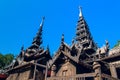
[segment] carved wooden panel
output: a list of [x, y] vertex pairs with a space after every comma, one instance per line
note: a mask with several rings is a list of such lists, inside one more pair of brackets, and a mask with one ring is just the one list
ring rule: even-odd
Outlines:
[[72, 64], [69, 62], [65, 62], [67, 63], [63, 64], [57, 73], [56, 76], [72, 76], [76, 75], [76, 67]]

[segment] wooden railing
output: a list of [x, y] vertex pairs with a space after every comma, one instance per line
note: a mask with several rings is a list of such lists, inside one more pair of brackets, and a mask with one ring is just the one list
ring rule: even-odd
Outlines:
[[[65, 76], [67, 77], [63, 76], [59, 76], [53, 77], [48, 77], [47, 80], [94, 80], [95, 74], [96, 73], [85, 73], [83, 74], [78, 74], [74, 76], [68, 76], [70, 77]], [[120, 80], [120, 79], [114, 78], [109, 75], [102, 73], [102, 76], [101, 76], [103, 80]]]
[[68, 76], [70, 77], [65, 76], [61, 76], [51, 77], [47, 78], [47, 80], [88, 80], [85, 78], [94, 78], [95, 74], [96, 73], [83, 73], [85, 74], [80, 74], [73, 76]]
[[120, 79], [114, 78], [109, 75], [102, 73], [102, 78], [106, 80], [120, 80]]

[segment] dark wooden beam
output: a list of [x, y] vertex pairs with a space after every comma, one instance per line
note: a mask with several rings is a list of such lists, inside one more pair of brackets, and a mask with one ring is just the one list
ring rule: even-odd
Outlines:
[[[34, 69], [33, 80], [35, 80], [36, 74], [36, 65], [35, 63]], [[36, 61], [35, 62], [36, 64]]]
[[46, 66], [41, 64], [35, 63], [31, 63], [33, 64], [40, 67], [46, 68]]

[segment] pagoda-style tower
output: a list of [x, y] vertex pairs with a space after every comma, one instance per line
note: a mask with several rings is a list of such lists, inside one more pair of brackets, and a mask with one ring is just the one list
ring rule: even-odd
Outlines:
[[[43, 16], [42, 21], [40, 25], [40, 27], [36, 35], [33, 39], [32, 45], [36, 46], [41, 46], [42, 42], [42, 28], [44, 23], [44, 19], [45, 19]], [[39, 48], [40, 47], [38, 47], [38, 48]]]
[[97, 48], [96, 45], [93, 40], [91, 34], [89, 30], [89, 28], [82, 14], [82, 10], [80, 6], [80, 8], [79, 19], [77, 25], [76, 39], [77, 43], [82, 47], [84, 52], [83, 53], [91, 54], [95, 52], [96, 48]]
[[49, 47], [47, 47], [46, 51], [42, 46], [41, 48], [42, 40], [42, 29], [44, 21], [44, 16], [40, 25], [40, 28], [37, 33], [32, 42], [32, 45], [25, 50], [24, 50], [22, 46], [21, 51], [20, 53], [13, 64], [9, 67], [6, 71], [9, 75], [7, 79], [5, 80], [46, 80], [47, 72], [44, 71], [47, 69], [46, 64], [47, 66], [47, 61], [51, 59], [50, 53], [49, 51]]

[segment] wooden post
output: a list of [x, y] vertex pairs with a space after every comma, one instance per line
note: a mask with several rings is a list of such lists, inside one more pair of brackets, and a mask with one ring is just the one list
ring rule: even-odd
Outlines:
[[57, 76], [56, 75], [56, 65], [53, 65], [51, 69], [51, 77]]
[[[35, 80], [36, 72], [36, 64], [35, 65], [34, 68], [33, 80]], [[36, 60], [35, 62], [34, 60], [35, 64], [36, 62]]]
[[96, 76], [95, 75], [94, 80], [102, 80], [101, 71], [101, 66], [98, 62], [94, 62], [93, 64], [93, 68], [95, 72]]
[[45, 76], [45, 80], [47, 80], [47, 78], [48, 68], [46, 64], [46, 69]]
[[111, 76], [115, 78], [118, 78], [115, 66], [113, 66], [115, 65], [111, 63], [109, 64], [110, 68]]

